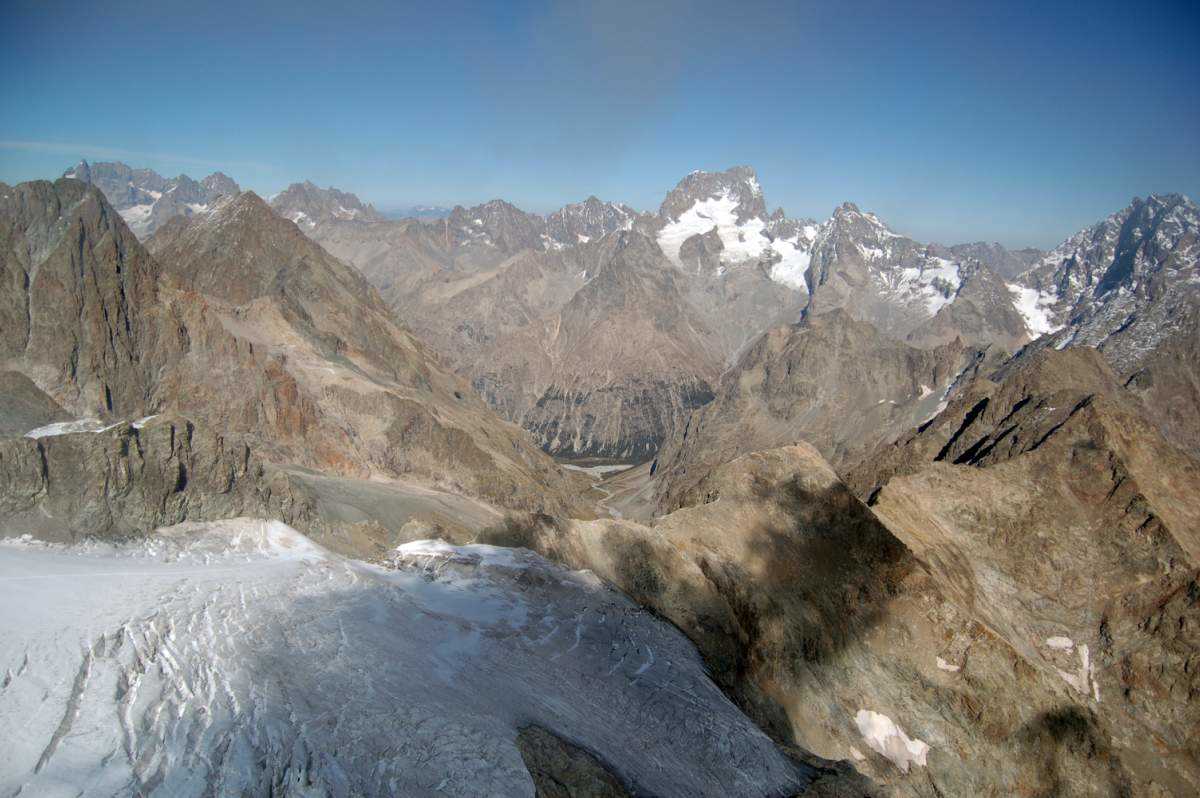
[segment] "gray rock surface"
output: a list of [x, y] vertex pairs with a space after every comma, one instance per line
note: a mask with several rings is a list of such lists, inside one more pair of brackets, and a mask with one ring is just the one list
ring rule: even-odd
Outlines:
[[590, 753], [538, 726], [532, 725], [521, 729], [517, 737], [516, 744], [534, 782], [536, 798], [627, 798], [629, 794], [617, 779]]
[[6, 538], [28, 534], [43, 540], [73, 542], [87, 538], [119, 539], [145, 536], [158, 527], [189, 521], [203, 521], [245, 515], [274, 517], [307, 529], [314, 509], [303, 494], [292, 489], [285, 475], [269, 470], [244, 443], [228, 439], [179, 416], [160, 416], [138, 424], [119, 422], [102, 432], [81, 432], [0, 440], [0, 521]]
[[311, 230], [324, 223], [342, 221], [379, 222], [385, 219], [372, 205], [362, 203], [356, 195], [333, 188], [321, 189], [310, 181], [294, 183], [283, 191], [270, 198], [271, 207], [280, 215], [292, 221], [304, 230]]
[[[397, 322], [376, 293], [356, 271], [331, 257], [251, 194], [228, 200], [207, 216], [172, 220], [152, 240], [167, 269], [139, 243], [99, 191], [73, 179], [0, 188], [0, 235], [5, 239], [0, 306], [8, 333], [0, 343], [0, 366], [21, 373], [73, 418], [104, 418], [107, 424], [173, 410], [223, 435], [245, 439], [258, 457], [273, 464], [314, 467], [342, 477], [414, 480], [430, 488], [483, 497], [498, 505], [565, 512], [577, 499], [573, 480], [510, 425], [500, 420]], [[11, 401], [29, 405], [30, 390], [18, 385]]]
[[158, 363], [146, 354], [171, 345], [172, 332], [161, 323], [158, 301], [159, 268], [99, 192], [74, 179], [53, 182], [38, 181], [0, 189], [0, 329], [0, 364], [25, 373], [56, 402], [75, 415], [94, 416], [109, 413], [144, 415]]
[[947, 249], [959, 259], [977, 261], [987, 266], [999, 277], [1010, 280], [1026, 271], [1045, 256], [1045, 252], [1035, 248], [1008, 249], [998, 243], [978, 242], [953, 245]]
[[1154, 195], [1133, 201], [1130, 206], [1064, 242], [1016, 280], [1029, 291], [1051, 332], [1038, 340], [1021, 355], [1028, 358], [1042, 348], [1093, 347], [1099, 350], [1131, 389], [1140, 394], [1164, 434], [1193, 455], [1200, 455], [1200, 359], [1200, 210], [1192, 200], [1179, 195]]
[[33, 429], [55, 422], [70, 421], [70, 415], [23, 373], [15, 371], [0, 371], [0, 438], [20, 436]]

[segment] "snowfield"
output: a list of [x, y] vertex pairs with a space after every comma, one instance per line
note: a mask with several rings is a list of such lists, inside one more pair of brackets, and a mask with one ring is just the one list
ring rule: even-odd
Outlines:
[[679, 253], [684, 242], [693, 235], [704, 234], [716, 227], [723, 246], [720, 258], [723, 263], [738, 263], [761, 256], [771, 246], [762, 219], [751, 218], [739, 224], [737, 217], [739, 199], [726, 191], [720, 195], [696, 202], [675, 221], [670, 222], [658, 233], [658, 243], [669, 259], [677, 265], [681, 265]]
[[808, 779], [711, 683], [695, 650], [683, 636], [584, 572], [567, 571], [525, 551], [421, 541], [398, 548], [389, 564], [372, 565], [335, 556], [282, 523], [239, 520], [173, 527], [137, 544], [62, 547], [11, 539], [0, 544], [0, 769], [0, 793], [25, 796], [148, 795], [533, 795], [533, 784], [514, 742], [518, 728], [535, 723], [595, 753], [637, 793], [664, 795], [772, 795], [796, 792]]
[[1062, 328], [1061, 324], [1055, 325], [1051, 318], [1051, 311], [1058, 298], [1053, 294], [1013, 283], [1007, 283], [1006, 287], [1012, 295], [1014, 307], [1023, 318], [1030, 336], [1035, 338], [1041, 335], [1054, 332]]

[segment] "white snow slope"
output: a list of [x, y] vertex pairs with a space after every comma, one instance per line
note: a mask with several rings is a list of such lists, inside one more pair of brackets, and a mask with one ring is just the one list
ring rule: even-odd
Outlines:
[[795, 793], [808, 779], [708, 680], [696, 651], [678, 631], [649, 615], [587, 573], [566, 571], [526, 551], [425, 542], [400, 547], [390, 568], [334, 556], [282, 523], [239, 520], [166, 529], [141, 544], [58, 547], [26, 541], [0, 542], [0, 794], [10, 796], [532, 795], [534, 785], [513, 742], [519, 728], [534, 722], [597, 754], [637, 793], [664, 795], [779, 795]]
[[679, 252], [684, 242], [693, 235], [704, 234], [716, 227], [724, 248], [719, 258], [726, 263], [736, 263], [758, 257], [771, 245], [765, 233], [765, 224], [761, 219], [751, 218], [739, 224], [737, 218], [738, 199], [727, 192], [720, 195], [697, 201], [675, 221], [670, 222], [658, 233], [658, 243], [663, 251], [676, 265], [680, 265]]

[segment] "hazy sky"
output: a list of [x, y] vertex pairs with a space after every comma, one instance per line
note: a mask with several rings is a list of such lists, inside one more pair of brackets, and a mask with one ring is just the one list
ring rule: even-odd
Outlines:
[[321, 2], [115, 2], [67, 4], [40, 0], [6, 0], [0, 19], [0, 181], [56, 176], [78, 159], [115, 160], [199, 178], [217, 168], [264, 194], [303, 178], [349, 190], [384, 208], [413, 203], [469, 204], [500, 196], [539, 212], [594, 194], [651, 210], [685, 173], [746, 163], [757, 167], [769, 206], [822, 219], [844, 199], [876, 212], [895, 228], [925, 241], [997, 240], [1009, 246], [1048, 245], [1147, 193], [1177, 191], [1200, 199], [1200, 3], [1097, 2], [789, 3], [510, 2], [497, 4]]

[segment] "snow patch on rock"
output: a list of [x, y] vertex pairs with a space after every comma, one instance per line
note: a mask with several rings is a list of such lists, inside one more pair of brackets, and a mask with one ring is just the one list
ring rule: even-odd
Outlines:
[[809, 267], [811, 260], [811, 252], [806, 245], [801, 244], [799, 235], [789, 239], [777, 238], [770, 242], [770, 247], [781, 259], [771, 267], [770, 277], [775, 281], [801, 291], [807, 292], [807, 284], [805, 274]]
[[1054, 294], [1012, 283], [1006, 283], [1007, 288], [1013, 296], [1013, 306], [1022, 317], [1031, 336], [1036, 338], [1041, 335], [1057, 331], [1064, 325], [1055, 325], [1050, 318], [1050, 312], [1057, 298]]
[[891, 761], [904, 773], [908, 773], [912, 765], [925, 766], [929, 747], [926, 743], [918, 739], [912, 739], [886, 715], [861, 708], [855, 717], [856, 725], [865, 742], [870, 748]]
[[36, 439], [83, 432], [92, 433], [101, 433], [119, 426], [120, 422], [108, 425], [98, 419], [91, 418], [61, 422], [56, 422], [33, 429], [26, 433], [24, 437]]

